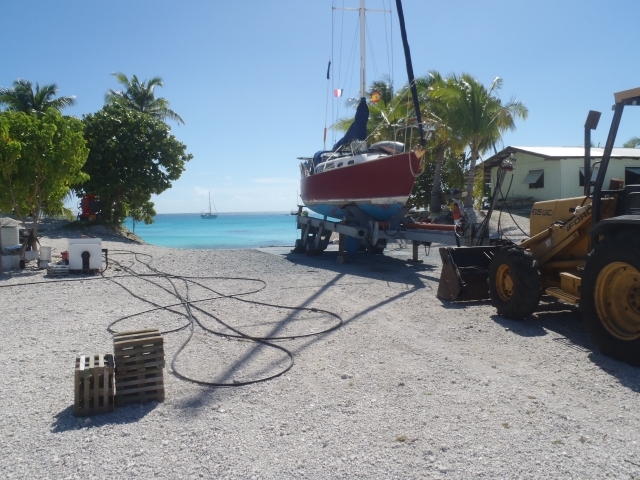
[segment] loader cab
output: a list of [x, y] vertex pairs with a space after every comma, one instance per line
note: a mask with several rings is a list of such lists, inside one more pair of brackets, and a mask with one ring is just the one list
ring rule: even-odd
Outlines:
[[618, 207], [619, 215], [640, 215], [640, 184], [634, 184], [630, 185], [626, 185], [624, 188], [622, 197]]
[[[603, 189], [604, 181], [623, 111], [626, 106], [640, 106], [640, 88], [614, 93], [615, 104], [613, 108], [614, 114], [610, 130], [604, 150], [602, 159], [592, 194], [594, 210], [593, 219], [594, 228], [604, 218], [601, 214], [600, 207], [603, 200], [607, 197], [615, 197], [618, 201], [616, 212], [616, 216], [627, 215], [640, 215], [640, 185], [623, 185], [623, 180], [619, 185], [608, 190]], [[592, 232], [592, 246], [598, 245], [601, 237]], [[640, 217], [637, 222], [640, 224]]]

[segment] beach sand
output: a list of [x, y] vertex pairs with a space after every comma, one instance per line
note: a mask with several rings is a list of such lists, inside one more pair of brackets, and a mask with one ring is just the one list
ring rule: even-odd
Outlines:
[[[450, 478], [640, 478], [640, 370], [599, 354], [583, 329], [579, 312], [563, 304], [543, 302], [533, 318], [519, 322], [501, 319], [487, 301], [453, 305], [435, 298], [441, 265], [435, 244], [422, 264], [410, 264], [411, 249], [392, 244], [383, 255], [353, 254], [348, 264], [338, 264], [334, 250], [316, 258], [274, 250], [176, 250], [137, 244], [114, 236], [102, 244], [109, 249], [110, 266], [102, 276], [71, 276], [67, 283], [33, 268], [0, 274], [0, 325], [3, 337], [0, 362], [0, 468], [5, 478]], [[335, 327], [336, 317], [321, 311], [294, 310], [283, 307], [315, 308], [337, 313], [344, 325], [328, 333], [272, 342], [291, 351], [296, 363], [284, 374], [268, 381], [236, 387], [207, 387], [185, 381], [172, 374], [171, 358], [189, 335], [189, 328], [165, 335], [165, 401], [116, 408], [114, 412], [80, 419], [73, 416], [74, 365], [77, 354], [112, 353], [112, 338], [106, 327], [121, 317], [176, 302], [172, 288], [187, 296], [184, 280], [126, 275], [129, 268], [140, 274], [153, 273], [143, 262], [163, 273], [185, 277], [206, 277], [188, 285], [189, 300], [220, 297], [195, 304], [215, 317], [193, 311], [204, 326], [221, 333], [238, 330], [252, 336], [300, 336]], [[193, 338], [176, 361], [176, 370], [200, 381], [234, 383], [276, 375], [288, 366], [288, 355], [267, 345], [215, 336], [196, 326]], [[161, 310], [128, 319], [114, 326], [117, 331], [145, 328], [175, 329], [188, 323], [186, 317]], [[41, 244], [54, 247], [54, 257], [66, 248], [65, 232], [45, 229]], [[228, 297], [261, 288], [257, 293]]]

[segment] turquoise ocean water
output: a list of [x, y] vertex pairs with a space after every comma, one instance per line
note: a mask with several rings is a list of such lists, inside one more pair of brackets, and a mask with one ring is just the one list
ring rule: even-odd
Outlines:
[[[266, 213], [220, 213], [216, 219], [202, 219], [199, 214], [157, 214], [154, 223], [150, 225], [135, 223], [135, 233], [148, 243], [153, 245], [174, 248], [197, 249], [225, 249], [252, 248], [264, 246], [292, 246], [299, 234], [296, 225], [295, 217], [289, 213], [270, 212]], [[134, 230], [131, 218], [126, 220], [126, 226], [130, 231]]]

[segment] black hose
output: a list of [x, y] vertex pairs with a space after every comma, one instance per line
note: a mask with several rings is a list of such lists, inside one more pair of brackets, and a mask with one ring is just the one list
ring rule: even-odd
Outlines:
[[[256, 293], [266, 288], [266, 284], [263, 280], [244, 277], [188, 277], [167, 274], [156, 269], [146, 262], [139, 259], [138, 255], [154, 258], [150, 255], [127, 251], [117, 250], [116, 253], [133, 254], [135, 261], [144, 265], [154, 273], [154, 275], [142, 275], [116, 261], [112, 261], [129, 273], [155, 285], [171, 294], [168, 289], [145, 277], [157, 277], [164, 278], [172, 284], [174, 291], [173, 295], [181, 301], [175, 304], [160, 306], [149, 300], [141, 298], [119, 283], [114, 281], [118, 285], [137, 298], [152, 304], [155, 308], [122, 317], [111, 323], [106, 329], [111, 333], [117, 333], [112, 327], [123, 320], [158, 310], [166, 310], [184, 316], [189, 319], [185, 325], [162, 333], [172, 333], [191, 326], [189, 336], [178, 349], [171, 360], [172, 371], [177, 377], [190, 382], [206, 386], [241, 386], [266, 381], [277, 377], [288, 371], [294, 365], [294, 357], [292, 352], [282, 346], [272, 343], [273, 340], [298, 339], [317, 335], [335, 330], [343, 324], [341, 317], [335, 313], [320, 309], [303, 307], [293, 307], [243, 299], [237, 297]], [[177, 358], [192, 338], [196, 323], [206, 332], [223, 337], [239, 340], [247, 340], [280, 350], [287, 354], [290, 360], [285, 368], [273, 375], [250, 381], [228, 383], [206, 382], [189, 377], [176, 370], [175, 363]], [[231, 326], [217, 317], [193, 304], [200, 302], [217, 300], [222, 298], [229, 298], [247, 303], [291, 310], [301, 310], [325, 313], [337, 319], [336, 325], [322, 331], [308, 334], [277, 337], [258, 337], [249, 335]], [[224, 295], [194, 280], [197, 279], [219, 279], [256, 281], [262, 283], [262, 287], [252, 291], [236, 294]], [[236, 335], [218, 332], [207, 327], [193, 314], [192, 308], [212, 318]], [[190, 282], [216, 294], [216, 296], [198, 300], [189, 300], [188, 295]], [[182, 297], [172, 279], [182, 280], [185, 284], [188, 298]], [[187, 313], [177, 311], [171, 308], [182, 305]]]
[[[245, 277], [211, 276], [185, 276], [168, 274], [151, 266], [150, 261], [153, 259], [152, 255], [124, 250], [111, 250], [112, 254], [127, 254], [135, 256], [129, 267], [112, 258], [110, 263], [119, 267], [125, 274], [106, 277], [103, 270], [100, 277], [31, 282], [8, 285], [0, 285], [0, 288], [19, 287], [29, 285], [98, 280], [109, 280], [122, 288], [135, 298], [155, 306], [150, 309], [121, 317], [107, 325], [107, 331], [112, 334], [119, 333], [111, 327], [125, 320], [159, 310], [164, 310], [188, 318], [185, 324], [177, 328], [160, 332], [164, 334], [175, 333], [191, 326], [189, 335], [172, 357], [171, 366], [173, 374], [180, 379], [204, 386], [231, 387], [248, 385], [273, 379], [289, 371], [294, 364], [294, 356], [291, 350], [271, 342], [279, 340], [291, 340], [314, 336], [333, 331], [343, 325], [343, 320], [338, 314], [322, 309], [303, 307], [294, 307], [245, 299], [238, 297], [254, 294], [266, 288], [267, 284], [261, 279]], [[236, 381], [229, 383], [208, 382], [192, 378], [178, 371], [175, 365], [177, 358], [192, 338], [196, 323], [206, 332], [225, 338], [241, 341], [249, 341], [277, 349], [285, 353], [289, 359], [288, 365], [277, 373], [261, 378], [242, 382]], [[233, 327], [219, 318], [194, 304], [213, 300], [230, 299], [251, 304], [282, 309], [307, 311], [326, 314], [336, 319], [336, 324], [322, 331], [298, 335], [278, 336], [252, 336]], [[138, 295], [117, 280], [132, 277], [143, 280], [162, 289], [176, 298], [178, 302], [167, 305], [161, 305]], [[261, 284], [258, 288], [245, 292], [230, 294], [222, 294], [203, 284], [199, 280], [213, 280], [238, 280], [254, 282]], [[220, 332], [207, 327], [195, 316], [193, 309], [213, 319], [234, 334]], [[216, 295], [207, 298], [194, 300], [189, 299], [189, 284], [196, 285]], [[143, 265], [154, 273], [139, 273], [132, 269], [136, 262]], [[183, 281], [186, 289], [186, 297], [180, 294], [174, 280]], [[152, 279], [165, 279], [172, 285], [172, 291]], [[149, 257], [149, 263], [142, 260], [138, 256]], [[180, 306], [184, 308], [184, 312], [174, 308]]]

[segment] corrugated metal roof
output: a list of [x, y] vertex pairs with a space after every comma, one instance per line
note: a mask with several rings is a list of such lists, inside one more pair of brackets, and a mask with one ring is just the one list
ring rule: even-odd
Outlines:
[[[516, 154], [519, 152], [527, 153], [551, 160], [558, 160], [570, 158], [584, 158], [584, 147], [540, 147], [518, 146], [509, 146], [492, 156], [486, 159], [482, 164], [485, 171], [485, 181], [489, 182], [490, 174], [490, 169], [500, 164], [505, 158], [509, 157], [512, 153]], [[630, 148], [613, 148], [611, 158], [621, 158], [640, 159], [640, 149]], [[591, 159], [601, 158], [603, 154], [604, 148], [591, 147]]]
[[[508, 147], [524, 152], [545, 157], [554, 158], [584, 158], [584, 147], [539, 147], [515, 146], [513, 147]], [[619, 158], [640, 158], [640, 149], [632, 148], [613, 148], [611, 156]], [[591, 157], [602, 157], [604, 150], [604, 148], [591, 147]]]

